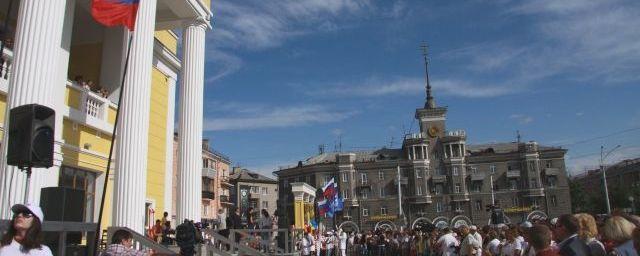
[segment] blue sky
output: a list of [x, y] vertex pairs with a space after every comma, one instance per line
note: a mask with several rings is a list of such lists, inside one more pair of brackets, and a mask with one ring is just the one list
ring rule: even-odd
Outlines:
[[640, 2], [619, 0], [449, 1], [290, 0], [268, 1], [251, 0], [235, 1], [213, 0], [213, 30], [207, 34], [204, 135], [212, 140], [213, 147], [231, 157], [235, 164], [267, 174], [284, 165], [292, 165], [317, 153], [321, 143], [331, 152], [341, 137], [343, 151], [374, 149], [386, 146], [400, 147], [403, 133], [419, 129], [413, 119], [415, 109], [424, 105], [424, 65], [419, 46], [424, 41], [429, 44], [430, 75], [437, 104], [448, 106], [448, 129], [466, 129], [469, 143], [514, 141], [518, 129], [525, 140], [535, 140], [542, 144], [568, 147], [567, 164], [574, 173], [598, 164], [600, 144], [610, 148], [621, 145], [608, 161], [640, 156], [640, 128], [640, 105], [637, 100], [640, 88]]

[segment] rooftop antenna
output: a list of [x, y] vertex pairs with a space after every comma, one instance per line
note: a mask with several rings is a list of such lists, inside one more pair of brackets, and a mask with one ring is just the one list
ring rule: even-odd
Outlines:
[[426, 95], [426, 99], [425, 108], [435, 108], [435, 101], [432, 95], [431, 91], [430, 80], [429, 82], [428, 65], [429, 61], [428, 54], [428, 45], [423, 41], [420, 47], [422, 51], [422, 54], [424, 58], [425, 66], [425, 73]]
[[340, 152], [341, 154], [342, 150], [342, 134], [340, 134], [338, 140], [339, 138], [338, 147], [338, 152]]
[[325, 144], [320, 144], [318, 147], [319, 153], [320, 155], [324, 154], [325, 150]]
[[394, 141], [395, 137], [393, 136], [391, 136], [390, 143], [389, 144], [389, 148], [393, 148]]
[[517, 135], [517, 143], [520, 143], [521, 141], [521, 135], [519, 131], [519, 130], [516, 131]]

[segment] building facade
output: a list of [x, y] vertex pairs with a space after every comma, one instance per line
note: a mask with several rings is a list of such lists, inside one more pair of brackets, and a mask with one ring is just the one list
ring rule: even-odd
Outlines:
[[[275, 173], [278, 178], [280, 225], [292, 225], [293, 197], [290, 184], [294, 182], [305, 182], [318, 189], [334, 177], [345, 200], [345, 210], [335, 218], [335, 225], [346, 224], [368, 229], [384, 226], [392, 228], [400, 226], [411, 227], [427, 222], [440, 226], [469, 224], [484, 225], [488, 223], [490, 215], [485, 206], [495, 203], [504, 209], [509, 220], [516, 223], [535, 216], [554, 217], [572, 211], [564, 158], [566, 149], [538, 145], [536, 142], [513, 142], [478, 145], [467, 145], [467, 133], [463, 130], [448, 130], [446, 126], [447, 108], [437, 106], [431, 94], [431, 86], [427, 83], [427, 99], [424, 108], [416, 109], [415, 116], [420, 128], [420, 133], [406, 135], [401, 148], [389, 148], [360, 152], [323, 153], [299, 162], [297, 166], [281, 169]], [[334, 226], [333, 219], [328, 219], [329, 225]]]
[[235, 206], [240, 207], [241, 212], [244, 214], [248, 208], [253, 208], [256, 219], [259, 217], [259, 213], [262, 209], [266, 209], [271, 216], [277, 210], [278, 188], [277, 181], [266, 176], [244, 169], [238, 167], [234, 167], [230, 179], [230, 181], [234, 186], [231, 192], [231, 201]]
[[[105, 27], [95, 22], [91, 15], [91, 1], [63, 0], [2, 0], [0, 4], [3, 20], [8, 17], [7, 31], [3, 31], [2, 74], [0, 78], [0, 121], [2, 125], [2, 148], [0, 152], [0, 212], [2, 218], [9, 218], [11, 204], [27, 201], [38, 204], [40, 199], [40, 189], [44, 187], [70, 187], [84, 190], [85, 222], [97, 222], [104, 182], [108, 180], [102, 226], [125, 226], [141, 233], [166, 211], [181, 218], [200, 219], [202, 109], [204, 74], [205, 33], [211, 27], [209, 23], [211, 15], [209, 0], [140, 0], [133, 34], [122, 27]], [[54, 166], [47, 169], [35, 169], [32, 176], [29, 193], [24, 195], [25, 175], [16, 168], [6, 164], [7, 135], [4, 131], [8, 123], [9, 109], [26, 104], [40, 104], [54, 109], [56, 114], [55, 131]], [[174, 161], [178, 163], [180, 174], [178, 199], [187, 207], [177, 207], [176, 212], [172, 212], [172, 169]], [[177, 96], [180, 107], [178, 126], [184, 136], [180, 137], [180, 154], [174, 158], [173, 149], [174, 116]], [[107, 162], [112, 134], [118, 109], [117, 137], [110, 174], [106, 175]], [[117, 101], [126, 67], [124, 96]], [[130, 39], [131, 47], [128, 65], [124, 64]], [[182, 53], [178, 54], [178, 40], [182, 40]], [[174, 31], [181, 31], [181, 39]]]
[[[635, 211], [635, 205], [638, 205], [633, 201], [640, 201], [640, 158], [627, 159], [606, 167], [606, 178], [611, 208], [614, 209], [626, 208], [631, 211]], [[579, 187], [579, 191], [589, 191], [589, 193], [583, 197], [586, 202], [577, 201], [574, 208], [575, 211], [585, 211], [593, 213], [602, 213], [606, 212], [604, 199], [605, 197], [603, 179], [603, 173], [599, 168], [592, 170], [588, 170], [581, 174], [572, 177], [572, 181]]]
[[[216, 224], [218, 210], [222, 208], [225, 217], [232, 204], [226, 200], [230, 192], [231, 184], [223, 181], [229, 179], [231, 161], [229, 157], [215, 150], [211, 147], [208, 139], [203, 139], [202, 144], [202, 192], [201, 196], [202, 208], [202, 222]], [[173, 208], [175, 213], [177, 204], [178, 168], [176, 162], [173, 169], [173, 178], [172, 182], [173, 190]], [[174, 136], [174, 157], [178, 154], [178, 135]]]

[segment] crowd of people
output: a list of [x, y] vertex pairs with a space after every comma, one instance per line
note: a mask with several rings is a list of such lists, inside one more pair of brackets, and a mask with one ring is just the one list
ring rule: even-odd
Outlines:
[[481, 227], [461, 225], [455, 228], [437, 228], [430, 224], [411, 230], [382, 230], [358, 232], [330, 231], [323, 232], [307, 229], [298, 240], [298, 247], [302, 255], [351, 256], [369, 255], [443, 256], [596, 256], [612, 255], [637, 256], [640, 249], [640, 217], [633, 215], [618, 214], [611, 216], [595, 216], [581, 213], [563, 215], [553, 219], [541, 219], [531, 222], [527, 221], [517, 224], [501, 224]]
[[81, 76], [76, 76], [74, 79], [75, 84], [81, 87], [86, 90], [90, 91], [99, 95], [104, 98], [107, 98], [109, 95], [109, 91], [105, 88], [102, 87], [93, 81], [91, 80], [86, 80]]

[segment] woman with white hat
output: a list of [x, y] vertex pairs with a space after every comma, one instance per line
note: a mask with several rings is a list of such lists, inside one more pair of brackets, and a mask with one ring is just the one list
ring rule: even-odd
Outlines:
[[42, 244], [42, 228], [43, 212], [39, 206], [28, 204], [15, 204], [11, 209], [14, 214], [7, 232], [0, 241], [0, 255], [20, 255], [43, 256], [51, 256], [52, 252], [47, 246]]

